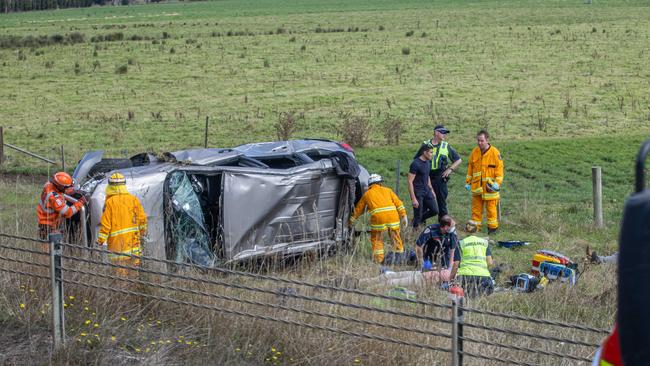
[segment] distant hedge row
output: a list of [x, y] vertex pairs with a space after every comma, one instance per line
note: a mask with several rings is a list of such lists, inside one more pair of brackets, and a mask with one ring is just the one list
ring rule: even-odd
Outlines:
[[[135, 2], [135, 0], [59, 0], [0, 0], [0, 11], [5, 13], [37, 10], [58, 9], [64, 8], [87, 7], [94, 5], [128, 5]], [[158, 2], [161, 0], [146, 0], [144, 2]]]
[[82, 33], [76, 32], [65, 34], [66, 35], [55, 34], [47, 36], [47, 35], [34, 36], [30, 35], [24, 37], [11, 35], [0, 35], [0, 49], [27, 48], [34, 48], [53, 45], [64, 44], [75, 44], [85, 42], [85, 37]]

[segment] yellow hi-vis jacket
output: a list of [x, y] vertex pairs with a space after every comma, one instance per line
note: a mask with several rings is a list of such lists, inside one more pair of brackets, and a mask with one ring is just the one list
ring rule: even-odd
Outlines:
[[458, 275], [473, 276], [489, 277], [490, 273], [488, 269], [487, 258], [488, 240], [472, 235], [460, 241], [459, 245], [461, 253], [461, 259], [458, 271]]
[[[100, 223], [100, 229], [97, 242], [101, 245], [108, 241], [108, 250], [119, 253], [123, 253], [136, 255], [140, 255], [140, 238], [146, 234], [147, 226], [147, 218], [143, 208], [138, 199], [127, 191], [125, 185], [109, 186], [106, 191], [107, 196], [104, 209]], [[120, 255], [112, 255], [119, 260]], [[124, 259], [130, 259], [127, 257], [121, 257]]]
[[499, 151], [494, 146], [490, 146], [485, 153], [482, 153], [479, 147], [474, 148], [470, 156], [468, 166], [468, 170], [466, 178], [466, 184], [471, 184], [471, 191], [473, 195], [481, 195], [483, 200], [492, 200], [499, 199], [499, 192], [492, 192], [487, 189], [487, 185], [488, 181], [495, 182], [501, 186], [504, 176], [504, 170], [503, 161]]
[[371, 231], [383, 231], [392, 228], [399, 228], [400, 222], [400, 218], [406, 215], [406, 211], [402, 202], [392, 190], [379, 184], [372, 184], [356, 205], [355, 210], [350, 218], [350, 222], [354, 223], [359, 216], [363, 214], [364, 210], [367, 208], [368, 212], [371, 216]]

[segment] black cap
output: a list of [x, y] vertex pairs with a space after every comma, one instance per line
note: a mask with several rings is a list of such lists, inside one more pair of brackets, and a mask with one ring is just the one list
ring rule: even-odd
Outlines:
[[444, 134], [448, 134], [450, 131], [443, 126], [445, 125], [436, 125], [434, 129], [434, 131], [438, 131]]

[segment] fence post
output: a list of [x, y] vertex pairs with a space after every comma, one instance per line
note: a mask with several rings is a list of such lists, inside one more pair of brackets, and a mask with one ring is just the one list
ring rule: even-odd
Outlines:
[[396, 176], [395, 191], [396, 195], [400, 196], [399, 195], [400, 177], [400, 167], [401, 161], [399, 158], [397, 161], [396, 172]]
[[601, 228], [603, 227], [603, 222], [602, 199], [602, 181], [601, 166], [592, 166], [592, 177], [593, 195], [594, 217], [594, 222], [596, 227]]
[[0, 126], [0, 164], [1, 166], [4, 160], [4, 141], [3, 132], [3, 128], [4, 127]]
[[208, 146], [208, 138], [209, 120], [209, 116], [206, 116], [205, 127], [204, 143], [204, 147], [207, 148]]
[[452, 321], [451, 338], [451, 351], [452, 357], [451, 362], [451, 366], [459, 366], [458, 340], [458, 329], [459, 331], [458, 324], [458, 305], [456, 300], [453, 296], [451, 300], [452, 305], [451, 312]]
[[66, 169], [65, 160], [64, 149], [64, 145], [61, 145], [60, 151], [61, 161], [61, 171], [65, 171]]
[[53, 339], [54, 351], [58, 350], [65, 344], [65, 323], [64, 319], [63, 292], [61, 261], [62, 248], [61, 244], [62, 238], [62, 233], [61, 232], [50, 233], [48, 238], [49, 242], [50, 260], [50, 271], [52, 286], [52, 303], [53, 325]]

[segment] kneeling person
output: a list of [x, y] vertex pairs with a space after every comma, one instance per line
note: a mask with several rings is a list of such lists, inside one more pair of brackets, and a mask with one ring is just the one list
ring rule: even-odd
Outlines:
[[[458, 240], [455, 230], [455, 222], [449, 215], [445, 215], [440, 218], [440, 224], [433, 224], [426, 227], [416, 241], [416, 254], [418, 263], [427, 277], [436, 282], [440, 282], [449, 281], [454, 254], [457, 250]], [[425, 260], [434, 265], [433, 268], [425, 268]]]
[[493, 260], [487, 239], [481, 238], [475, 235], [470, 235], [459, 242], [458, 250], [454, 252], [454, 260], [450, 277], [453, 281], [458, 274], [458, 279], [465, 292], [468, 297], [472, 297], [483, 294], [491, 294], [494, 288], [493, 281], [488, 267], [493, 265]]

